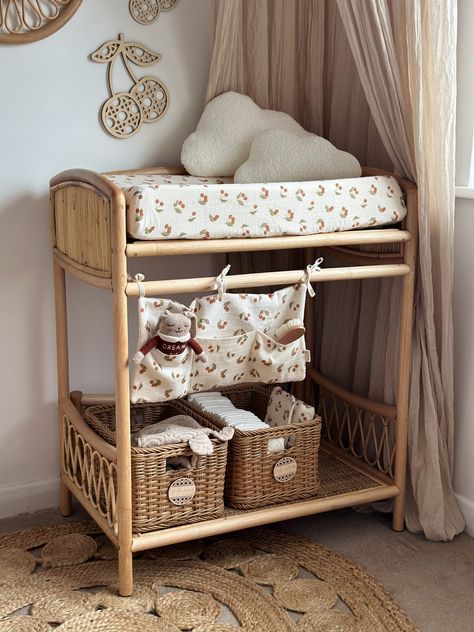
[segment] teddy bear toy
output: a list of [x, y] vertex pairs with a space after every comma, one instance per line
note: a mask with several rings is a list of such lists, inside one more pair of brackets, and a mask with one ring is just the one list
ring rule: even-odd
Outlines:
[[189, 310], [179, 313], [172, 312], [165, 310], [158, 322], [156, 334], [139, 349], [133, 359], [134, 364], [139, 364], [152, 349], [157, 349], [165, 356], [178, 356], [184, 353], [189, 346], [193, 350], [200, 361], [207, 362], [207, 357], [199, 343], [195, 340], [196, 330], [196, 315]]

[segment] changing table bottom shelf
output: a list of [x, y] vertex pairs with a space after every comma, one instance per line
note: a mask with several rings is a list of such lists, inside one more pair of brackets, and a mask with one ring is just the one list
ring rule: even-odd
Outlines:
[[400, 490], [384, 476], [357, 459], [352, 458], [330, 445], [326, 444], [321, 447], [320, 456], [320, 471], [321, 489], [316, 497], [293, 503], [285, 503], [257, 509], [243, 510], [227, 508], [221, 517], [196, 523], [177, 526], [134, 536], [131, 551], [136, 552], [153, 548], [263, 525], [276, 522], [395, 497]]

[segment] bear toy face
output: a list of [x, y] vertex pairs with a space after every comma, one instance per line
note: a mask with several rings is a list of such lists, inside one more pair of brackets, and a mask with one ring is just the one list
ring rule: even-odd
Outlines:
[[190, 332], [192, 321], [190, 317], [184, 313], [172, 313], [166, 310], [159, 324], [159, 332], [169, 336], [182, 337], [187, 336]]

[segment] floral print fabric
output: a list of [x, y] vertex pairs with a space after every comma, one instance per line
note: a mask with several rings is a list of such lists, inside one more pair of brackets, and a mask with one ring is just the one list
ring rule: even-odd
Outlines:
[[[182, 397], [189, 393], [248, 382], [272, 383], [304, 380], [307, 355], [304, 336], [291, 344], [281, 345], [274, 340], [275, 331], [288, 320], [297, 319], [303, 322], [306, 293], [306, 286], [302, 283], [268, 294], [249, 294], [223, 293], [221, 299], [217, 294], [194, 299], [189, 308], [196, 313], [198, 333], [196, 339], [202, 347], [207, 357], [206, 362], [200, 362], [190, 348], [178, 356], [166, 356], [157, 349], [152, 349], [135, 369], [132, 380], [131, 393], [131, 403], [163, 401]], [[183, 305], [167, 299], [139, 298], [138, 303], [139, 335], [138, 349], [155, 334], [159, 319], [165, 308], [174, 311], [184, 309]]]
[[234, 184], [232, 178], [203, 178], [192, 176], [174, 176], [133, 174], [109, 175], [108, 178], [125, 192], [127, 208], [127, 230], [132, 237], [141, 240], [237, 238], [313, 234], [348, 230], [397, 223], [406, 216], [406, 208], [401, 190], [394, 176], [379, 176], [307, 182]]

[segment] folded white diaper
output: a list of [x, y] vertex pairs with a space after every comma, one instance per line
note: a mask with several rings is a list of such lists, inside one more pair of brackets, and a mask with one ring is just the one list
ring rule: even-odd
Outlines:
[[[236, 408], [230, 400], [219, 392], [205, 392], [188, 395], [188, 400], [198, 407], [204, 413], [209, 413], [214, 415], [219, 419], [222, 424], [236, 429], [242, 432], [246, 432], [269, 428], [268, 424], [260, 420], [253, 412], [242, 409]], [[285, 446], [284, 438], [273, 438], [268, 441], [268, 453], [276, 453], [282, 451]]]

